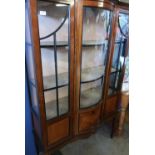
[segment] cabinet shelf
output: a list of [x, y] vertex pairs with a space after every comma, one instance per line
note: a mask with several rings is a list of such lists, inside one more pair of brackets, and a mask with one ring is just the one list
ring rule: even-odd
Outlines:
[[[57, 116], [57, 103], [56, 102], [58, 101], [55, 100], [53, 100], [44, 104], [46, 104], [46, 114], [47, 120], [48, 120]], [[61, 98], [59, 98], [59, 115], [62, 115], [68, 112], [68, 96]]]
[[[81, 83], [83, 83], [92, 82], [97, 80], [103, 77], [104, 75], [103, 70], [105, 70], [105, 66], [101, 66], [103, 65], [94, 67], [88, 68], [86, 68], [82, 70], [81, 79]], [[111, 69], [111, 73], [113, 73], [117, 71], [115, 70], [117, 69], [113, 68]]]
[[[50, 75], [52, 76], [47, 76], [43, 77], [44, 89], [44, 91], [55, 89], [56, 89], [56, 82], [55, 75]], [[58, 76], [58, 88], [63, 87], [68, 85], [68, 73], [67, 72], [65, 73], [59, 73]]]
[[[48, 41], [44, 42], [46, 41], [42, 42], [44, 41], [40, 42], [41, 49], [42, 48], [46, 47], [44, 48], [49, 47], [54, 47], [54, 42], [52, 41]], [[69, 45], [67, 41], [57, 41], [57, 42], [56, 46], [63, 47], [64, 46], [68, 46]]]
[[[103, 41], [105, 42], [101, 41], [97, 41], [93, 40], [95, 41], [91, 40], [89, 41], [83, 41], [82, 46], [101, 46], [105, 44], [107, 42]], [[41, 41], [40, 44], [41, 48], [52, 47], [54, 47], [54, 42], [52, 41]], [[69, 46], [69, 45], [68, 41], [57, 41], [57, 42], [56, 46], [61, 47], [65, 46]]]
[[[98, 87], [97, 87], [85, 90], [86, 91], [82, 91], [80, 101], [80, 107], [82, 108], [86, 108], [91, 106], [94, 105], [100, 101], [102, 93], [102, 87], [100, 86]], [[44, 104], [46, 104], [46, 114], [47, 120], [48, 120], [57, 116], [57, 112], [56, 107], [57, 109], [56, 100], [53, 100]], [[60, 98], [59, 99], [59, 114], [62, 115], [66, 113], [66, 111], [67, 113], [69, 108], [68, 103], [68, 96]]]
[[98, 86], [98, 87], [91, 88], [81, 92], [80, 103], [80, 108], [86, 108], [96, 104], [100, 101], [102, 94], [102, 86]]
[[[86, 68], [82, 70], [81, 79], [81, 83], [84, 84], [82, 83], [87, 83], [99, 80], [99, 79], [103, 78], [104, 74], [103, 73], [104, 66], [95, 66], [97, 67]], [[44, 91], [46, 91], [56, 89], [56, 84], [55, 75], [51, 75], [49, 76], [45, 76], [43, 77]], [[58, 76], [58, 88], [64, 87], [68, 85], [68, 73], [66, 72], [62, 73], [59, 73]], [[118, 72], [115, 68], [112, 68], [111, 70], [111, 74]], [[36, 87], [34, 80], [30, 80], [30, 83], [34, 86]]]
[[95, 40], [91, 40], [83, 41], [82, 46], [100, 46], [104, 45], [107, 41], [107, 38], [105, 43], [105, 41]]

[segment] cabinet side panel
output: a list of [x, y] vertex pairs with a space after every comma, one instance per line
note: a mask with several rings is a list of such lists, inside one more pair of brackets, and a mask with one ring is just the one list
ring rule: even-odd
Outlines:
[[116, 96], [113, 96], [109, 98], [107, 98], [105, 109], [104, 113], [104, 117], [106, 117], [110, 116], [115, 113], [116, 109], [116, 105], [118, 100], [116, 99], [118, 99], [118, 95], [114, 95]]

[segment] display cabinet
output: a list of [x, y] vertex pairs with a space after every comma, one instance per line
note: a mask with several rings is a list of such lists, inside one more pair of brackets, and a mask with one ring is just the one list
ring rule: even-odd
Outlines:
[[[120, 90], [121, 80], [123, 77], [123, 72], [124, 60], [127, 53], [128, 45], [128, 17], [126, 9], [120, 9], [121, 7], [117, 4], [108, 0], [103, 1], [83, 0], [27, 0], [26, 5], [26, 67], [29, 83], [29, 91], [31, 98], [31, 107], [34, 132], [38, 152], [43, 152], [48, 155], [65, 144], [75, 139], [87, 136], [94, 132], [104, 119], [103, 118], [116, 110], [117, 96]], [[113, 107], [114, 110], [109, 111], [109, 107]]]
[[[76, 46], [75, 51], [76, 57], [75, 61], [76, 65], [76, 83], [77, 81], [76, 90], [75, 102], [78, 110], [77, 120], [78, 119], [77, 129], [77, 133], [80, 134], [91, 132], [95, 130], [98, 125], [100, 121], [100, 112], [103, 105], [103, 99], [105, 95], [105, 82], [107, 69], [107, 65], [109, 60], [109, 50], [111, 34], [112, 25], [112, 21], [114, 6], [113, 4], [108, 2], [86, 1], [78, 1], [76, 4], [77, 11], [75, 30], [75, 39], [77, 42], [78, 46]], [[112, 72], [115, 70], [111, 70]]]
[[115, 71], [111, 73], [109, 70], [109, 75], [108, 79], [109, 79], [108, 85], [106, 102], [104, 112], [104, 116], [106, 117], [112, 114], [112, 115], [116, 112], [119, 98], [119, 94], [121, 89], [125, 66], [125, 59], [127, 58], [128, 54], [128, 47], [129, 25], [129, 21], [128, 8], [124, 7], [123, 9], [121, 6], [116, 6], [115, 11], [116, 16], [115, 20], [116, 19], [114, 31], [115, 31], [114, 40], [112, 44], [113, 48], [112, 52], [110, 68], [115, 70]]

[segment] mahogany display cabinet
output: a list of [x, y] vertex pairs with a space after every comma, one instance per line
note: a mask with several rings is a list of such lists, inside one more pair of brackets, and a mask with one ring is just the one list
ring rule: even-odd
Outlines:
[[26, 0], [26, 67], [29, 83], [29, 91], [31, 99], [31, 108], [35, 139], [38, 152], [43, 152], [46, 154], [50, 154], [55, 150], [60, 148], [65, 144], [74, 140], [88, 136], [96, 130], [105, 119], [114, 115], [117, 109], [117, 104], [124, 72], [124, 63], [125, 59], [128, 54], [128, 5], [112, 1], [79, 0]]

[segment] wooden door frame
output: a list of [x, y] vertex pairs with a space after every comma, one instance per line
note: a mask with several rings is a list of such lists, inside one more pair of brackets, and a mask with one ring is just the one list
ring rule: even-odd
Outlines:
[[[31, 33], [33, 45], [34, 60], [36, 75], [36, 81], [38, 97], [40, 114], [41, 132], [41, 137], [42, 135], [41, 143], [42, 141], [44, 151], [46, 151], [52, 148], [60, 143], [63, 143], [64, 139], [53, 145], [48, 145], [48, 136], [47, 129], [50, 124], [61, 119], [65, 118], [66, 116], [63, 116], [54, 121], [54, 119], [49, 121], [46, 120], [45, 102], [44, 98], [43, 87], [42, 67], [41, 54], [39, 36], [39, 28], [38, 24], [37, 7], [37, 0], [29, 0], [30, 21], [31, 25], [32, 35]], [[65, 4], [70, 5], [70, 51], [70, 93], [70, 108], [69, 115], [66, 115], [68, 116], [70, 121], [69, 126], [70, 130], [69, 132], [69, 136], [66, 138], [71, 138], [73, 134], [73, 128], [74, 118], [73, 120], [74, 106], [74, 80], [74, 54], [74, 0], [65, 0], [67, 1], [61, 0], [52, 0], [48, 2], [52, 2], [61, 3]]]
[[[116, 32], [118, 21], [119, 12], [120, 13], [124, 13], [128, 14], [129, 13], [129, 9], [128, 5], [123, 5], [121, 2], [121, 5], [117, 4], [115, 6], [113, 21], [114, 23], [113, 30], [113, 34], [111, 44], [111, 49], [110, 53], [111, 53], [109, 64], [108, 66], [109, 66], [108, 70], [107, 83], [105, 90], [106, 90], [105, 95], [105, 102], [104, 102], [105, 104], [102, 110], [102, 121], [104, 118], [105, 110], [107, 105], [106, 104], [107, 99], [115, 96], [117, 97], [117, 103], [118, 103], [119, 100], [119, 97], [120, 91], [116, 92], [117, 93], [111, 96], [108, 96], [108, 90], [110, 82], [110, 76], [112, 63], [114, 52], [115, 43], [115, 39], [117, 32]], [[122, 83], [124, 75], [125, 69], [125, 65], [123, 62], [122, 73], [122, 74], [120, 78], [120, 83]], [[125, 57], [126, 57], [128, 53], [129, 43], [129, 37], [127, 40], [127, 48], [124, 50], [126, 50], [125, 53]], [[117, 108], [118, 104], [116, 104], [116, 107], [115, 107], [117, 111]], [[121, 86], [121, 84], [119, 87], [120, 90]]]
[[[83, 0], [75, 0], [75, 38], [76, 42], [75, 47], [75, 66], [76, 74], [75, 79], [74, 96], [76, 108], [75, 119], [76, 124], [74, 132], [76, 136], [77, 135], [79, 134], [78, 127], [79, 117], [79, 113], [82, 112], [83, 114], [84, 110], [86, 112], [95, 107], [89, 107], [85, 109], [81, 109], [79, 108], [80, 94], [80, 87], [81, 69], [81, 64], [82, 46], [82, 39], [83, 21], [83, 7], [87, 6], [90, 7], [95, 7], [100, 8], [107, 9], [113, 12], [114, 8], [114, 4], [110, 2], [104, 1], [105, 2], [101, 1]], [[109, 54], [106, 67], [105, 74], [103, 90], [103, 94], [105, 93], [106, 85], [107, 82], [106, 81], [108, 74], [109, 58], [109, 57], [111, 54], [109, 52]], [[104, 94], [101, 103], [102, 103], [100, 107], [99, 105], [100, 111], [102, 111], [102, 108], [105, 101], [105, 96]], [[109, 50], [111, 47], [111, 37], [110, 35], [109, 42]], [[109, 51], [111, 51], [110, 49]], [[99, 119], [100, 121], [100, 118]]]

